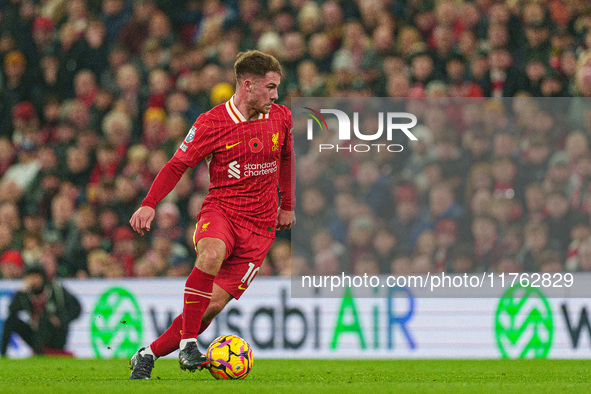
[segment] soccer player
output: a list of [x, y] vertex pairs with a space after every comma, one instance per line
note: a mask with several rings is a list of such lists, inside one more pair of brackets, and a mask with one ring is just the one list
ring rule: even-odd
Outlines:
[[[130, 219], [131, 227], [141, 235], [150, 230], [156, 204], [170, 192], [188, 167], [194, 167], [204, 159], [208, 162], [210, 179], [209, 192], [198, 215], [194, 239], [197, 256], [195, 266], [187, 280], [184, 291], [183, 313], [173, 320], [171, 327], [148, 347], [142, 348], [131, 358], [131, 379], [149, 379], [156, 358], [164, 356], [180, 348], [179, 359], [180, 367], [191, 372], [207, 367], [209, 363], [197, 346], [197, 338], [232, 298], [239, 299], [257, 273], [272, 243], [276, 230], [288, 230], [295, 223], [293, 178], [295, 173], [291, 114], [288, 108], [274, 103], [278, 99], [277, 90], [282, 74], [281, 65], [274, 57], [255, 50], [238, 54], [235, 64], [236, 92], [231, 99], [198, 117], [185, 139], [172, 158], [159, 172], [141, 206]], [[282, 201], [279, 207], [277, 188], [278, 183]]]

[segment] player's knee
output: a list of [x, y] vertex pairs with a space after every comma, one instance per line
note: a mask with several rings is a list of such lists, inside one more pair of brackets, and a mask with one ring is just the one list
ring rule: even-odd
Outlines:
[[200, 252], [197, 261], [197, 267], [203, 271], [209, 273], [213, 272], [217, 273], [223, 261], [223, 257], [221, 253], [214, 249], [208, 249]]

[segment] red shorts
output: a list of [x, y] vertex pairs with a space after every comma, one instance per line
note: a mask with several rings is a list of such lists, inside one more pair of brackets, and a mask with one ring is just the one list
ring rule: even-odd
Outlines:
[[265, 237], [230, 222], [220, 210], [208, 208], [198, 213], [194, 240], [195, 246], [201, 238], [210, 237], [221, 239], [226, 244], [226, 257], [218, 273], [215, 278], [214, 283], [220, 286], [236, 299], [239, 299], [256, 275], [273, 242], [273, 238]]

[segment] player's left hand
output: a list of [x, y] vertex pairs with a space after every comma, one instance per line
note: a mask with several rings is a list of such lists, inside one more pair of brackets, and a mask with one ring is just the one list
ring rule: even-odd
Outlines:
[[276, 229], [280, 231], [283, 230], [287, 230], [291, 228], [296, 222], [295, 211], [287, 211], [279, 208], [277, 218]]

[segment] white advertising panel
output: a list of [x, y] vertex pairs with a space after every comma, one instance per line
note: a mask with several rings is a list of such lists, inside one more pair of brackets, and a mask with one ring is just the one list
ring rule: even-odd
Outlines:
[[[232, 301], [200, 338], [202, 349], [219, 334], [237, 334], [252, 344], [256, 358], [493, 358], [506, 357], [591, 358], [591, 327], [589, 319], [591, 299], [546, 298], [543, 289], [531, 288], [500, 291], [497, 298], [448, 298], [444, 299], [414, 298], [412, 290], [403, 288], [391, 289], [389, 298], [355, 298], [355, 289], [345, 290], [340, 298], [290, 298], [290, 280], [260, 278], [254, 281], [240, 301]], [[173, 318], [181, 312], [184, 280], [157, 279], [153, 280], [64, 280], [64, 286], [78, 297], [84, 312], [71, 326], [67, 348], [77, 357], [88, 358], [128, 357], [141, 346], [148, 344], [167, 329]], [[22, 283], [17, 281], [0, 281], [0, 324], [5, 320], [11, 295]], [[30, 350], [17, 335], [13, 335], [9, 349], [9, 357], [23, 357], [30, 355]], [[590, 275], [575, 275], [575, 280], [590, 280]]]

